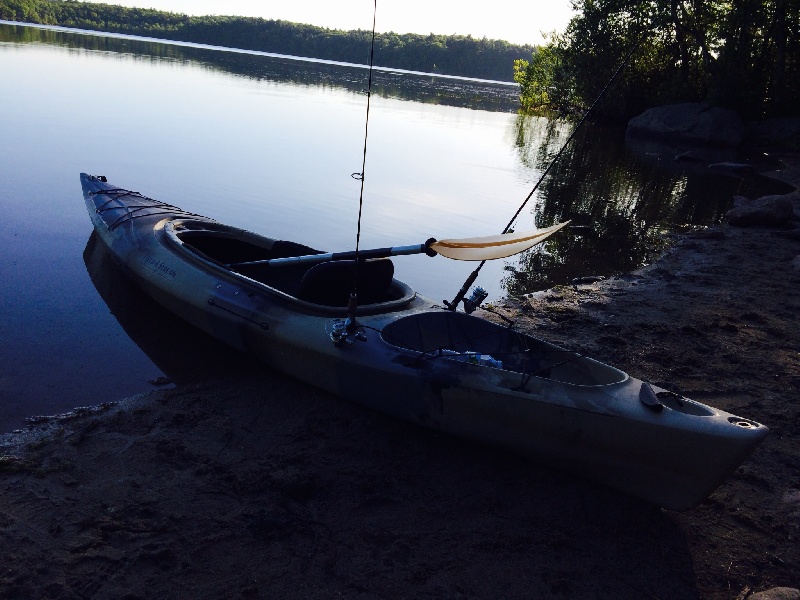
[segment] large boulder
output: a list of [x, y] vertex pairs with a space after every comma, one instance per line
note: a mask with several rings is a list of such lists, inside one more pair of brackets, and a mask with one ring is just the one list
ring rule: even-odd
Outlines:
[[800, 152], [800, 117], [771, 118], [762, 122], [751, 124], [748, 133], [748, 141], [754, 145], [787, 151]]
[[699, 144], [738, 146], [744, 140], [745, 127], [739, 116], [731, 110], [711, 106], [705, 103], [686, 103], [651, 108], [628, 122], [628, 134]]
[[751, 600], [800, 600], [800, 592], [797, 588], [781, 587], [777, 587], [764, 591], [755, 593], [748, 597]]
[[730, 225], [741, 227], [762, 226], [786, 226], [794, 217], [794, 210], [793, 195], [774, 195], [752, 200], [739, 196], [734, 198], [734, 207], [726, 213], [725, 218]]

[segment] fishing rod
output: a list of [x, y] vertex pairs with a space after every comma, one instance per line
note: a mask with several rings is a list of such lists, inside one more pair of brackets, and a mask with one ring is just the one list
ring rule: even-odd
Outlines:
[[[618, 66], [614, 73], [589, 108], [585, 113], [557, 154], [550, 162], [534, 186], [501, 233], [507, 234], [522, 211], [552, 168], [559, 159], [595, 107], [625, 66], [630, 60], [644, 39], [644, 35], [642, 35], [622, 62]], [[468, 277], [459, 291], [451, 302], [443, 301], [446, 307], [451, 311], [455, 311], [478, 276], [487, 260], [482, 260], [478, 266]], [[480, 288], [476, 288], [477, 295], [472, 296], [476, 299], [465, 300], [465, 308], [472, 308], [476, 301], [479, 305], [486, 296], [486, 292]]]
[[369, 120], [371, 93], [373, 78], [374, 54], [376, 30], [377, 0], [374, 0], [373, 18], [368, 77], [367, 99], [364, 142], [361, 173], [352, 173], [352, 177], [360, 181], [359, 207], [358, 212], [356, 246], [354, 253], [355, 262], [353, 268], [352, 289], [348, 301], [347, 318], [344, 324], [345, 331], [349, 335], [355, 334], [357, 329], [356, 314], [358, 303], [358, 275], [360, 259], [360, 243], [366, 161], [369, 126]]

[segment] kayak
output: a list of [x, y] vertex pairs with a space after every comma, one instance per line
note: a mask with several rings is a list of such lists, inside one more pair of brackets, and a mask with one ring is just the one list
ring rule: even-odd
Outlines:
[[[393, 262], [388, 258], [358, 259], [342, 260], [297, 242], [269, 237], [227, 225], [108, 183], [105, 177], [80, 174], [85, 202], [97, 235], [126, 274], [153, 299], [184, 320], [238, 350], [249, 353], [267, 365], [351, 401], [398, 418], [521, 454], [539, 463], [579, 476], [672, 510], [685, 510], [697, 505], [713, 492], [751, 453], [768, 434], [768, 428], [637, 379], [613, 367], [472, 314], [450, 310], [414, 292], [408, 285], [394, 278]], [[352, 278], [357, 276], [358, 304], [356, 321], [349, 306]]]

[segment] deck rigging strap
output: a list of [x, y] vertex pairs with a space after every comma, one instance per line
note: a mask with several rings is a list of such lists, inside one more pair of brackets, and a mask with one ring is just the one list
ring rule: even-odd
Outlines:
[[[162, 214], [173, 214], [186, 217], [202, 217], [202, 216], [182, 209], [176, 206], [145, 196], [139, 192], [118, 188], [89, 192], [89, 196], [105, 196], [109, 199], [95, 209], [97, 215], [116, 210], [126, 211], [108, 225], [110, 231], [124, 223], [137, 218]], [[151, 204], [140, 204], [135, 206], [121, 205], [108, 206], [114, 201], [129, 196], [144, 201], [153, 203]], [[150, 211], [142, 214], [135, 214], [146, 210]]]
[[359, 258], [361, 227], [363, 204], [365, 172], [369, 126], [369, 120], [371, 92], [373, 77], [374, 54], [376, 31], [377, 0], [374, 0], [373, 21], [369, 63], [366, 112], [364, 141], [361, 173], [352, 173], [352, 177], [360, 181], [360, 188], [355, 257], [352, 280], [352, 290], [348, 310], [348, 320], [353, 328], [355, 325], [355, 313], [357, 309]]

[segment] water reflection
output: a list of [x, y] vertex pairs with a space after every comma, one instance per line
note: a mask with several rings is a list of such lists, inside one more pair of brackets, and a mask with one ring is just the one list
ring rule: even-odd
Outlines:
[[125, 332], [166, 377], [170, 383], [184, 385], [217, 378], [241, 375], [263, 368], [250, 358], [225, 345], [178, 318], [155, 302], [131, 281], [119, 265], [115, 261], [106, 246], [93, 231], [84, 250], [83, 257], [87, 272], [98, 293]]
[[[624, 131], [592, 125], [584, 125], [555, 164], [537, 192], [534, 216], [537, 226], [544, 226], [570, 219], [576, 227], [568, 234], [555, 236], [543, 246], [522, 256], [518, 266], [508, 265], [503, 285], [508, 293], [515, 296], [547, 288], [585, 275], [609, 275], [642, 267], [667, 246], [666, 233], [719, 222], [737, 194], [752, 196], [785, 191], [783, 184], [762, 178], [743, 179], [709, 173], [708, 162], [740, 159], [733, 150], [702, 150], [703, 160], [685, 162], [675, 161], [679, 149], [649, 144], [638, 146], [624, 140]], [[542, 173], [556, 156], [568, 137], [573, 125], [562, 121], [533, 116], [520, 116], [515, 120], [514, 141], [521, 163]]]
[[[115, 34], [79, 33], [33, 26], [0, 24], [0, 43], [39, 43], [77, 49], [128, 55], [155, 62], [166, 60], [197, 63], [209, 69], [238, 75], [259, 81], [287, 82], [316, 87], [336, 87], [359, 93], [366, 88], [366, 68], [328, 61], [298, 60], [268, 53], [215, 48], [203, 48], [193, 44], [177, 42], [164, 42]], [[518, 86], [495, 82], [487, 82], [380, 69], [373, 74], [373, 93], [382, 97], [500, 112], [512, 112], [518, 109]]]

